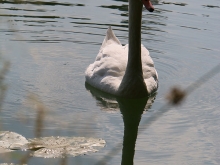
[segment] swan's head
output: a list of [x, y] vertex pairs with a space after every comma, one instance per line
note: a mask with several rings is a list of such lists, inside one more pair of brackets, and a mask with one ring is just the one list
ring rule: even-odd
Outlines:
[[150, 12], [153, 12], [154, 10], [154, 8], [151, 2], [149, 1], [151, 0], [141, 0], [146, 9]]

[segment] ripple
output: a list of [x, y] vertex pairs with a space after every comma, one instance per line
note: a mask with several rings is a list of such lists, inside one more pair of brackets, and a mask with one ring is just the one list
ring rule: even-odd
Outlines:
[[187, 4], [188, 3], [175, 2], [167, 2], [164, 1], [160, 3], [167, 4], [171, 4], [181, 6], [186, 6]]
[[220, 6], [210, 5], [201, 5], [208, 8], [220, 8]]
[[178, 71], [180, 69], [183, 67], [181, 62], [178, 60], [173, 58], [165, 57], [159, 57], [156, 62], [156, 66], [159, 76], [160, 82], [161, 80], [164, 81], [170, 79], [172, 79], [172, 77], [176, 77], [179, 74]]
[[110, 5], [108, 6], [104, 5], [98, 7], [113, 9], [118, 9], [120, 11], [128, 11], [128, 5], [124, 5], [124, 4], [120, 6], [116, 5]]
[[180, 26], [180, 27], [192, 29], [199, 30], [203, 30], [195, 27], [184, 26]]
[[95, 22], [69, 22], [72, 23], [80, 25], [88, 25], [86, 27], [91, 27], [91, 28], [93, 27], [89, 26], [89, 25], [96, 26], [94, 28], [99, 28], [99, 29], [103, 28], [99, 26], [105, 26], [104, 29], [107, 29], [105, 28], [109, 26], [116, 27], [126, 27], [127, 29], [128, 25], [120, 25], [111, 23], [107, 23], [103, 24]]
[[50, 15], [46, 16], [47, 15], [42, 16], [38, 16], [24, 15], [19, 15], [5, 14], [0, 14], [0, 17], [18, 17], [33, 18], [45, 18], [45, 19], [49, 18], [56, 19], [57, 18], [64, 19], [64, 17], [56, 16], [48, 16]]
[[[45, 127], [46, 134], [57, 132], [74, 134], [83, 131], [103, 136], [108, 141], [108, 145], [102, 154], [104, 155], [108, 149], [114, 148], [123, 132], [123, 125], [117, 101], [88, 93], [84, 87], [84, 70], [95, 57], [109, 25], [113, 27], [122, 43], [127, 43], [128, 37], [128, 21], [127, 0], [93, 1], [74, 1], [66, 0], [58, 1], [46, 0], [34, 1], [30, 0], [24, 1], [6, 0], [0, 2], [0, 20], [1, 49], [8, 57], [12, 57], [10, 72], [7, 76], [9, 86], [1, 123], [4, 127], [28, 133], [28, 137], [32, 136], [27, 130], [34, 128], [34, 124], [20, 125], [14, 112], [24, 109], [24, 114], [30, 120], [34, 121], [34, 113], [28, 108], [24, 108], [23, 103], [28, 92], [35, 92], [54, 113], [47, 120]], [[151, 122], [151, 114], [160, 115], [157, 110], [165, 102], [163, 98], [167, 89], [174, 84], [186, 86], [196, 80], [214, 66], [219, 60], [219, 38], [217, 37], [219, 33], [218, 14], [219, 5], [216, 0], [212, 2], [198, 1], [152, 0], [156, 9], [152, 14], [143, 10], [142, 33], [142, 43], [149, 49], [159, 75], [160, 85], [157, 96], [151, 110], [142, 116]], [[145, 131], [137, 136], [142, 137], [137, 140], [135, 164], [165, 164], [174, 164], [179, 161], [186, 164], [206, 164], [204, 155], [212, 160], [219, 160], [219, 133], [219, 122], [220, 78], [217, 74], [188, 96], [185, 101], [180, 107], [174, 108], [160, 118]], [[118, 164], [121, 160], [120, 153], [114, 161], [109, 164]], [[210, 148], [209, 143], [214, 145], [213, 152], [206, 153]], [[82, 159], [82, 164], [89, 164], [90, 159]], [[63, 122], [69, 127], [61, 128]], [[98, 160], [101, 156], [94, 156], [94, 160]], [[52, 122], [52, 118], [56, 118], [56, 123]], [[34, 164], [38, 163], [33, 159]], [[195, 160], [201, 160], [199, 163]]]
[[7, 10], [20, 11], [28, 11], [41, 12], [46, 12], [49, 10], [41, 9], [20, 9], [18, 8], [13, 7], [9, 8], [0, 8], [1, 9]]
[[1, 3], [4, 4], [26, 4], [39, 5], [43, 5], [58, 6], [56, 5], [61, 6], [85, 6], [85, 4], [81, 4], [65, 3], [61, 3], [54, 1], [49, 2], [45, 1], [24, 1], [22, 0], [22, 1], [2, 0]]

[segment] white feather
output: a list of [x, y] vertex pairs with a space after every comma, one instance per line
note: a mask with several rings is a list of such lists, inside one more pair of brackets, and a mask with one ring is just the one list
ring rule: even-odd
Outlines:
[[[125, 73], [128, 59], [128, 45], [122, 46], [120, 42], [113, 32], [110, 26], [97, 56], [94, 63], [90, 64], [86, 70], [85, 74], [86, 82], [92, 86], [100, 90], [111, 94], [116, 95], [120, 85], [123, 77]], [[154, 63], [149, 54], [149, 51], [141, 44], [141, 49], [142, 67], [144, 80], [147, 87], [148, 94], [150, 94], [155, 91], [158, 87], [158, 75], [156, 70], [154, 67]]]

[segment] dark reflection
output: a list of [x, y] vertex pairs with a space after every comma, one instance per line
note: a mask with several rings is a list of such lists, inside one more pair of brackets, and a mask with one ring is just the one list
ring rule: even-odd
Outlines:
[[169, 4], [182, 6], [186, 6], [187, 4], [186, 3], [176, 2], [166, 2], [164, 1], [161, 3], [165, 4]]
[[[154, 4], [152, 5], [157, 5], [159, 2], [159, 0], [152, 0], [150, 1]], [[128, 0], [113, 0], [115, 1], [124, 2], [128, 2]]]
[[115, 1], [124, 2], [128, 2], [128, 0], [113, 0]]
[[65, 19], [63, 17], [55, 16], [45, 16], [47, 15], [43, 16], [38, 16], [24, 15], [19, 15], [5, 14], [0, 14], [0, 17], [19, 17], [32, 18], [36, 18], [51, 19], [55, 19], [59, 18], [60, 19]]
[[201, 5], [208, 8], [220, 8], [220, 6], [210, 5]]
[[107, 111], [113, 111], [120, 110], [119, 107], [119, 103], [118, 105], [117, 99], [116, 97], [110, 94], [108, 94], [97, 89], [91, 86], [87, 83], [85, 83], [85, 86], [88, 91], [90, 91], [90, 92], [92, 95], [97, 101], [97, 106], [98, 106], [102, 109], [100, 110]]
[[0, 0], [0, 3], [5, 4], [25, 4], [40, 5], [44, 5], [55, 6], [59, 5], [60, 6], [86, 6], [83, 4], [74, 4], [65, 2], [63, 3], [58, 2], [54, 1], [48, 1], [50, 2], [44, 1], [31, 1], [15, 0]]
[[113, 96], [98, 90], [89, 85], [89, 84], [85, 83], [85, 86], [87, 90], [91, 92], [92, 96], [97, 100], [97, 105], [103, 110], [107, 111], [107, 109], [110, 110], [120, 110], [122, 114], [124, 123], [124, 136], [123, 140], [122, 159], [121, 164], [124, 165], [133, 165], [133, 160], [135, 152], [135, 146], [138, 133], [138, 128], [143, 112], [148, 110], [151, 106], [155, 99], [156, 95], [147, 98], [137, 99], [131, 99], [117, 98]]
[[[128, 12], [128, 4], [128, 0], [113, 0], [115, 1], [126, 2], [126, 4], [118, 5], [101, 5], [100, 7], [104, 8], [117, 9], [120, 11], [124, 11]], [[159, 4], [159, 0], [152, 0], [150, 1], [154, 4], [152, 5], [158, 5]], [[125, 15], [126, 17], [128, 13]]]
[[41, 9], [26, 9], [12, 8], [0, 8], [1, 9], [9, 10], [16, 11], [30, 11], [33, 12], [31, 11], [38, 12], [47, 12], [47, 10]]
[[133, 160], [135, 151], [135, 147], [138, 131], [139, 122], [140, 122], [143, 111], [147, 102], [148, 98], [145, 98], [141, 99], [134, 100], [128, 99], [117, 99], [121, 112], [123, 116], [124, 126], [124, 137], [123, 141], [122, 158], [121, 164], [124, 165], [133, 165]]
[[109, 6], [105, 5], [99, 6], [103, 8], [117, 9], [121, 11], [128, 11], [128, 5], [123, 4], [123, 5], [120, 6], [116, 5], [111, 5]]

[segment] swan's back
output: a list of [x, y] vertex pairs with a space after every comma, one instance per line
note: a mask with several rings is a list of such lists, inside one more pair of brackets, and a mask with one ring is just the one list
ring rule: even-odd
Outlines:
[[[117, 92], [120, 85], [126, 69], [128, 58], [128, 45], [122, 46], [120, 42], [114, 34], [110, 26], [97, 56], [94, 63], [90, 64], [86, 70], [85, 75], [86, 73], [86, 82], [92, 86], [98, 89], [111, 94], [116, 95]], [[157, 89], [158, 85], [158, 76], [156, 70], [155, 70], [153, 61], [149, 55], [149, 51], [142, 45], [141, 48], [142, 64], [144, 81], [145, 81], [147, 87], [148, 93], [151, 93]]]

